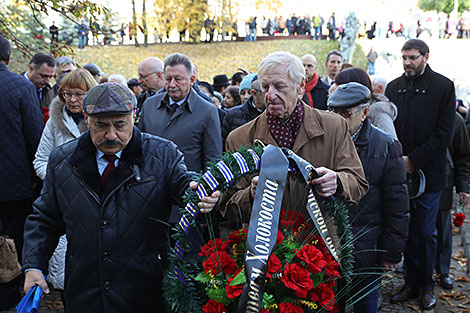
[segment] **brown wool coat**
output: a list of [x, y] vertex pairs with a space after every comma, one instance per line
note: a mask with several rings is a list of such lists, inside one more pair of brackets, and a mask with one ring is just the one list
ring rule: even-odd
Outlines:
[[[357, 154], [356, 149], [349, 133], [346, 121], [340, 116], [330, 112], [315, 109], [303, 104], [304, 110], [303, 121], [293, 147], [293, 152], [305, 159], [315, 167], [326, 167], [336, 171], [343, 189], [341, 195], [348, 205], [355, 205], [368, 192], [368, 186], [360, 160]], [[234, 151], [243, 146], [254, 143], [257, 138], [266, 145], [271, 144], [278, 147], [278, 145], [268, 129], [265, 112], [250, 122], [232, 131], [227, 138], [226, 145], [226, 151]], [[243, 222], [248, 221], [252, 202], [250, 191], [250, 180], [246, 178], [228, 192], [223, 195], [221, 201], [221, 213], [228, 220], [234, 220], [239, 216], [238, 205], [243, 213]], [[305, 207], [306, 192], [302, 185], [289, 178], [284, 193], [283, 208]], [[288, 199], [287, 194], [296, 194], [294, 201]]]

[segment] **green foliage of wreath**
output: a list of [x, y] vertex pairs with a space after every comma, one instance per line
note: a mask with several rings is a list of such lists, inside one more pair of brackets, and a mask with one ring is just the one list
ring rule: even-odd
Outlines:
[[[173, 312], [202, 312], [202, 308], [207, 301], [207, 292], [202, 281], [209, 278], [198, 276], [204, 270], [202, 266], [203, 257], [186, 257], [181, 259], [173, 249], [169, 253], [170, 268], [166, 271], [163, 283], [163, 292], [167, 309]], [[353, 241], [352, 228], [349, 222], [348, 209], [340, 197], [324, 198], [317, 196], [317, 200], [330, 216], [334, 217], [334, 221], [341, 245], [339, 252], [341, 274], [346, 283], [346, 292], [350, 286], [354, 259], [353, 254]], [[254, 151], [260, 159], [264, 148], [260, 145], [244, 147], [238, 150], [248, 165], [249, 171], [242, 175], [238, 163], [232, 153], [224, 153], [221, 159], [229, 168], [234, 176], [232, 185], [234, 185], [247, 175], [253, 174], [259, 171], [250, 150]], [[210, 172], [219, 184], [217, 189], [223, 193], [231, 187], [226, 181], [222, 173], [217, 166], [217, 162], [212, 162], [209, 167]], [[185, 232], [178, 224], [172, 237], [186, 253], [189, 249], [189, 243]], [[183, 198], [185, 205], [190, 202], [197, 206], [199, 198], [196, 192], [188, 188]], [[203, 173], [196, 176], [193, 180], [203, 186], [206, 191], [210, 193], [210, 187], [204, 179]], [[196, 220], [182, 207], [180, 211], [190, 222], [193, 228]], [[175, 267], [184, 275], [185, 284], [175, 274]], [[203, 217], [210, 228], [214, 225], [206, 213]], [[297, 171], [293, 173], [289, 172], [296, 179], [304, 181]], [[313, 186], [308, 186], [314, 190]]]

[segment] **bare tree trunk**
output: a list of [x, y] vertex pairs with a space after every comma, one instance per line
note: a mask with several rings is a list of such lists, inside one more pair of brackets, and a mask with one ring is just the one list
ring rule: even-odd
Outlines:
[[139, 47], [139, 44], [137, 39], [138, 31], [137, 26], [137, 22], [135, 6], [135, 0], [132, 0], [133, 19], [133, 26], [134, 34], [135, 46], [138, 47]]
[[225, 1], [223, 0], [221, 1], [222, 7], [221, 13], [222, 19], [222, 25], [221, 29], [222, 35], [222, 42], [225, 41], [225, 26]]
[[143, 0], [142, 13], [142, 25], [144, 32], [144, 45], [147, 46], [148, 44], [148, 33], [146, 19], [146, 0]]

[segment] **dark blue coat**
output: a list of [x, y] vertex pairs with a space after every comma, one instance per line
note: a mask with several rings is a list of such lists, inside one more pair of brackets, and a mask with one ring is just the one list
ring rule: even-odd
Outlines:
[[177, 203], [188, 186], [192, 172], [187, 172], [182, 153], [177, 150], [176, 145], [168, 140], [142, 133], [135, 127], [133, 137], [122, 153], [119, 165], [110, 176], [106, 189], [102, 190], [96, 159], [96, 149], [87, 132], [79, 138], [54, 149], [50, 156], [47, 172], [41, 197], [34, 203], [34, 212], [28, 217], [25, 227], [25, 243], [23, 253], [23, 268], [39, 268], [47, 274], [49, 260], [61, 235], [66, 234], [68, 241], [65, 277], [65, 300], [67, 313], [95, 313], [118, 312], [122, 313], [145, 312], [164, 312], [161, 285], [169, 244], [167, 223], [172, 203]]
[[[400, 143], [384, 132], [374, 126], [366, 119], [355, 143], [369, 186], [369, 191], [360, 201], [358, 205], [350, 208], [350, 220], [352, 224], [353, 232], [359, 238], [354, 242], [355, 248], [356, 267], [361, 268], [375, 266], [380, 259], [395, 263], [399, 262], [408, 236], [409, 214], [409, 203], [404, 165], [402, 158], [402, 151]], [[385, 251], [377, 254], [377, 249]]]
[[32, 164], [36, 150], [40, 140], [44, 124], [42, 115], [35, 88], [32, 83], [22, 76], [9, 71], [7, 66], [0, 62], [0, 104], [2, 113], [0, 115], [0, 201], [13, 201], [27, 199], [33, 196], [32, 186], [34, 174]]

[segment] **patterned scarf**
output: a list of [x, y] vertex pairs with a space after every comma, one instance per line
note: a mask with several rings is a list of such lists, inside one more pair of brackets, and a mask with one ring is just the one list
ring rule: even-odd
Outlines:
[[299, 99], [294, 110], [289, 119], [285, 121], [278, 117], [274, 116], [267, 112], [267, 122], [268, 128], [270, 132], [273, 136], [280, 147], [284, 147], [290, 149], [292, 149], [293, 146], [303, 119], [304, 110], [300, 99]]
[[318, 83], [319, 77], [317, 73], [315, 73], [313, 77], [312, 77], [310, 81], [306, 82], [305, 87], [305, 93], [307, 94], [310, 106], [313, 107], [314, 107], [314, 105], [312, 97], [310, 91], [314, 89]]

